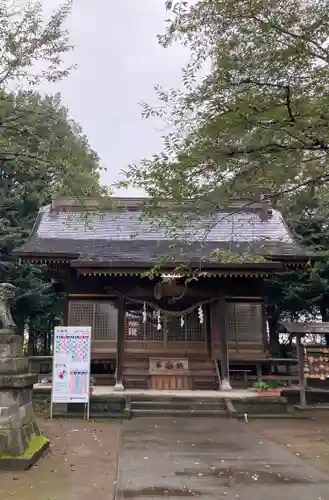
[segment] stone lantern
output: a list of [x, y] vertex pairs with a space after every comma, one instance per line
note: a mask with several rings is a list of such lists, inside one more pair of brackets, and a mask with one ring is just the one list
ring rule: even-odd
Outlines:
[[[15, 469], [15, 459], [24, 454], [28, 447], [33, 436], [40, 436], [34, 413], [32, 401], [33, 386], [37, 381], [37, 375], [28, 374], [28, 359], [23, 357], [21, 336], [17, 335], [17, 330], [10, 311], [10, 305], [15, 296], [15, 286], [8, 283], [0, 283], [0, 289], [0, 414], [0, 469], [8, 468], [8, 460]], [[27, 468], [21, 466], [18, 468]]]

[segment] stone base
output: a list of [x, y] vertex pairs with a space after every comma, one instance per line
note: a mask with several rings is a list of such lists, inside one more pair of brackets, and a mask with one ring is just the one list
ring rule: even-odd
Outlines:
[[43, 438], [39, 438], [38, 442], [34, 444], [34, 439], [38, 439], [33, 436], [30, 443], [31, 445], [31, 453], [29, 453], [29, 446], [23, 456], [10, 456], [6, 455], [2, 456], [0, 454], [0, 471], [20, 471], [29, 469], [32, 466], [40, 459], [49, 447], [50, 443], [49, 439]]
[[223, 391], [230, 391], [232, 390], [232, 386], [230, 384], [229, 380], [225, 379], [224, 378], [221, 382], [220, 386], [220, 390]]
[[[23, 454], [27, 447], [31, 437], [40, 435], [34, 412], [32, 400], [32, 390], [28, 388], [21, 389], [15, 388], [16, 389], [0, 388], [0, 434], [2, 437], [2, 451], [0, 448], [0, 453], [5, 452], [13, 456]], [[6, 438], [6, 443], [4, 447], [4, 438]]]
[[122, 383], [116, 383], [114, 387], [113, 386], [113, 391], [118, 392], [122, 392], [124, 391], [124, 387]]
[[37, 381], [37, 376], [28, 373], [28, 369], [27, 360], [21, 356], [21, 338], [14, 334], [12, 330], [6, 330], [2, 329], [0, 332], [0, 456], [3, 455], [12, 457], [24, 455], [33, 437], [41, 436], [36, 422], [32, 401], [32, 392], [34, 383]]

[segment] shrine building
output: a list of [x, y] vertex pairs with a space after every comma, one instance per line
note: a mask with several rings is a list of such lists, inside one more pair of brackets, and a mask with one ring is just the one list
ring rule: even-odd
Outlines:
[[[115, 386], [116, 391], [124, 388], [157, 389], [230, 389], [230, 364], [251, 360], [265, 360], [269, 357], [263, 282], [274, 274], [292, 267], [304, 266], [311, 258], [294, 240], [280, 213], [265, 202], [237, 205], [224, 211], [219, 209], [211, 216], [199, 218], [189, 227], [178, 229], [175, 237], [143, 215], [140, 204], [148, 200], [121, 198], [114, 199], [112, 208], [102, 210], [96, 201], [89, 200], [82, 204], [75, 200], [63, 197], [40, 210], [29, 240], [16, 252], [22, 261], [47, 265], [53, 277], [65, 294], [66, 304], [63, 319], [63, 325], [92, 326], [92, 371], [98, 383]], [[163, 202], [160, 209], [167, 213], [170, 209], [170, 202]]]

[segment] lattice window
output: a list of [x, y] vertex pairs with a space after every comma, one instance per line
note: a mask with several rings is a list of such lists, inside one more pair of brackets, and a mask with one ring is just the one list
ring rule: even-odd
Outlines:
[[184, 322], [184, 326], [181, 326], [181, 321], [180, 317], [174, 316], [167, 316], [165, 319], [165, 327], [168, 341], [185, 341], [186, 332], [186, 328], [185, 319]]
[[198, 310], [194, 310], [191, 314], [185, 316], [186, 340], [189, 341], [196, 342], [200, 341], [205, 341], [207, 324], [206, 323], [206, 313], [204, 309], [203, 312], [204, 318], [203, 323], [200, 323], [198, 312]]
[[143, 339], [144, 329], [144, 325], [143, 327], [141, 312], [138, 310], [131, 310], [126, 312], [125, 318], [126, 332], [126, 338], [129, 340], [139, 340]]
[[190, 314], [184, 317], [184, 325], [181, 327], [181, 317], [166, 315], [160, 312], [160, 321], [161, 329], [158, 329], [159, 321], [157, 311], [147, 308], [147, 318], [145, 324], [143, 320], [143, 311], [142, 306], [138, 309], [131, 307], [126, 311], [126, 340], [164, 341], [165, 339], [168, 341], [205, 341], [206, 335], [206, 325], [204, 316], [204, 323], [200, 324], [198, 315], [198, 311], [194, 311]]
[[147, 318], [145, 324], [143, 320], [143, 305], [129, 304], [127, 304], [126, 313], [126, 323], [125, 328], [127, 341], [128, 340], [163, 341], [164, 337], [164, 326], [163, 315], [160, 315], [161, 330], [158, 330], [158, 318], [155, 310], [147, 308]]
[[70, 301], [69, 304], [68, 325], [77, 326], [91, 326], [93, 338], [104, 339], [102, 338], [113, 339], [117, 339], [118, 311], [111, 302], [72, 301]]
[[241, 303], [227, 303], [227, 315], [226, 319], [227, 331], [227, 337], [229, 341], [242, 342], [262, 342], [263, 338], [263, 317], [262, 319], [263, 312], [261, 304]]
[[[156, 310], [149, 310], [147, 316], [147, 321], [145, 325], [145, 339], [152, 341], [164, 341], [164, 333], [165, 327], [164, 318], [161, 313], [159, 320]], [[162, 327], [159, 331], [158, 327], [159, 322]]]
[[199, 320], [198, 311], [194, 310], [193, 312], [185, 316], [184, 317], [184, 324], [185, 325], [181, 326], [181, 317], [174, 317], [168, 316], [167, 319], [166, 329], [168, 341], [188, 341], [192, 342], [205, 341], [206, 333], [206, 325], [205, 321], [206, 319], [204, 316], [204, 323], [201, 324]]
[[69, 302], [68, 323], [69, 326], [89, 326], [93, 327], [94, 319], [94, 303], [85, 301], [81, 302], [71, 301]]

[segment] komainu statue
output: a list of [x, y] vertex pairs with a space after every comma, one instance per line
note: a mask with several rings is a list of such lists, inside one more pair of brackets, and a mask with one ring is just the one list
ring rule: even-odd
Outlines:
[[10, 306], [15, 296], [16, 288], [15, 286], [9, 283], [0, 283], [0, 324], [3, 329], [8, 329], [17, 328], [11, 314]]

